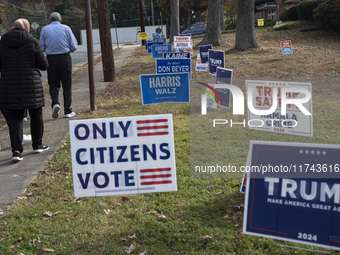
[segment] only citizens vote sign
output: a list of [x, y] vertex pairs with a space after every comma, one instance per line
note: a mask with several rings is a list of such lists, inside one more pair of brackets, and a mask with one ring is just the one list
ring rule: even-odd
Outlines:
[[71, 149], [74, 192], [75, 197], [112, 196], [127, 194], [173, 191], [177, 191], [175, 158], [172, 114], [165, 114], [163, 115], [157, 115], [81, 120], [73, 120], [69, 122], [71, 143]]

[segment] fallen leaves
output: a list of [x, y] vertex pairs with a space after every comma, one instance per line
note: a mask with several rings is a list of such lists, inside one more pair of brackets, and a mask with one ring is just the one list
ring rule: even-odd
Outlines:
[[185, 205], [185, 202], [178, 202], [177, 206], [181, 206], [180, 207]]
[[130, 239], [136, 239], [137, 238], [136, 234], [131, 235], [133, 236], [129, 236]]
[[45, 211], [43, 215], [47, 217], [52, 217], [59, 214], [64, 213], [61, 211], [57, 211], [53, 213], [54, 212], [47, 211], [46, 212]]
[[130, 198], [126, 196], [122, 196], [122, 201], [125, 202], [129, 201], [130, 199]]
[[111, 212], [111, 210], [109, 209], [104, 209], [104, 213], [107, 215], [109, 215]]
[[156, 216], [157, 219], [163, 218], [167, 218], [166, 217], [163, 213], [159, 213], [156, 211], [150, 211], [145, 214], [149, 215], [153, 215]]
[[38, 250], [49, 252], [54, 252], [55, 250], [49, 248], [45, 248], [47, 247], [43, 244], [39, 244], [37, 247]]
[[131, 244], [129, 248], [128, 246], [125, 250], [127, 254], [131, 254], [136, 247], [135, 245]]

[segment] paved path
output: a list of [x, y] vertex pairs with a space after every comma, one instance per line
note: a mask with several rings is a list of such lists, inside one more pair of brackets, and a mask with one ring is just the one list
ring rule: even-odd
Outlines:
[[[11, 150], [7, 125], [0, 128], [0, 143], [1, 147], [0, 154], [0, 213], [10, 203], [16, 200], [18, 196], [22, 195], [28, 184], [32, 182], [39, 171], [41, 171], [47, 159], [52, 157], [60, 144], [69, 133], [69, 128], [68, 123], [69, 119], [61, 117], [54, 119], [51, 116], [51, 101], [49, 96], [45, 96], [46, 104], [43, 110], [45, 128], [43, 142], [50, 146], [49, 150], [39, 154], [33, 154], [32, 150], [31, 143], [24, 145], [23, 160], [14, 164], [11, 160], [12, 153]], [[85, 108], [89, 109], [90, 100], [89, 91], [88, 73], [87, 71], [73, 78], [73, 109], [77, 114], [75, 118], [81, 118], [81, 113]], [[119, 69], [131, 55], [135, 48], [139, 45], [120, 45], [120, 49], [115, 49], [114, 54], [116, 73]], [[94, 76], [97, 95], [108, 85], [103, 79], [102, 63], [100, 61], [95, 67], [95, 72]], [[29, 135], [30, 131], [29, 126], [30, 120], [24, 123], [24, 133]], [[84, 66], [84, 62], [80, 62], [74, 67], [73, 71]], [[61, 106], [63, 105], [62, 96], [62, 90], [59, 96], [61, 100]], [[61, 107], [60, 113], [63, 113], [63, 107]]]

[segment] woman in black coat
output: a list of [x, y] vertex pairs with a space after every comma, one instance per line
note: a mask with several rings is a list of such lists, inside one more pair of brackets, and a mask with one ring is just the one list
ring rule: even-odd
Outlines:
[[31, 129], [33, 152], [39, 153], [50, 148], [46, 145], [42, 144], [42, 140], [44, 127], [42, 113], [42, 108], [44, 105], [44, 92], [41, 81], [41, 75], [39, 70], [46, 70], [48, 66], [47, 60], [38, 41], [29, 33], [30, 25], [26, 19], [19, 19], [14, 22], [14, 29], [2, 36], [0, 43], [0, 69], [1, 73], [0, 88], [0, 108], [8, 124], [12, 150], [12, 160], [16, 162], [23, 159], [21, 155], [23, 148], [22, 144], [23, 134], [23, 121], [24, 109], [28, 109], [31, 119]]

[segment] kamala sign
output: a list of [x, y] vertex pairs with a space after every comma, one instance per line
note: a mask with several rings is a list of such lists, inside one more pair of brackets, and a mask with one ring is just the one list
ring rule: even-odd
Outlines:
[[177, 191], [172, 115], [167, 114], [165, 115], [157, 115], [130, 117], [98, 119], [80, 120], [73, 120], [69, 122], [70, 127], [71, 149], [73, 175], [74, 191], [75, 197], [110, 196], [125, 194], [148, 193], [154, 192], [173, 191]]
[[252, 95], [248, 97], [248, 101], [252, 102], [256, 108], [257, 112], [248, 107], [248, 119], [251, 120], [258, 119], [257, 124], [254, 120], [252, 125], [248, 126], [252, 129], [295, 135], [308, 136], [313, 136], [312, 100], [312, 84], [308, 83], [281, 81], [264, 81], [246, 80], [246, 90]]

